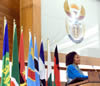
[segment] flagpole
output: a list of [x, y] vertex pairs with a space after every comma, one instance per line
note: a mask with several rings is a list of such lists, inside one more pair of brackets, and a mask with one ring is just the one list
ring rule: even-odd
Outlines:
[[[14, 42], [14, 38], [15, 26], [15, 19], [13, 19], [13, 40]], [[12, 53], [12, 61], [13, 63], [13, 51]], [[14, 64], [12, 64], [12, 65], [13, 65]]]
[[14, 37], [15, 27], [16, 22], [15, 24], [15, 19], [13, 19], [13, 39], [14, 41]]
[[23, 31], [23, 26], [21, 26], [21, 34]]
[[5, 34], [5, 30], [6, 22], [7, 21], [5, 15], [4, 17], [4, 31], [3, 36]]
[[36, 36], [34, 32], [34, 48], [35, 46]]
[[[46, 86], [48, 86], [48, 62], [47, 63], [47, 70], [46, 81]], [[48, 54], [48, 45], [49, 39], [47, 39], [47, 56]], [[48, 61], [48, 59], [46, 60]]]
[[30, 44], [31, 36], [31, 30], [29, 28], [29, 42]]

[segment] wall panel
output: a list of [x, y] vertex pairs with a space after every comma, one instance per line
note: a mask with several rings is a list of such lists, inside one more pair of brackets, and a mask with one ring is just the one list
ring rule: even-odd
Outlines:
[[12, 52], [13, 40], [12, 36], [13, 38], [13, 19], [16, 19], [17, 27], [18, 41], [19, 39], [20, 30], [19, 27], [20, 21], [19, 20], [20, 16], [19, 18], [20, 14], [19, 16], [20, 8], [19, 10], [20, 7], [19, 0], [1, 0], [0, 3], [0, 59], [2, 59], [3, 44], [3, 38], [4, 24], [4, 16], [6, 16], [8, 23], [8, 30], [9, 40], [9, 44], [10, 58], [12, 57]]
[[[40, 1], [42, 0], [21, 0], [20, 3], [20, 25], [23, 26], [24, 40], [24, 52], [25, 60], [27, 61], [28, 56], [29, 44], [29, 28], [32, 33], [33, 44], [34, 46], [34, 36], [36, 36], [37, 40], [38, 49], [40, 49], [41, 35], [41, 6]], [[37, 2], [39, 3], [36, 3]]]

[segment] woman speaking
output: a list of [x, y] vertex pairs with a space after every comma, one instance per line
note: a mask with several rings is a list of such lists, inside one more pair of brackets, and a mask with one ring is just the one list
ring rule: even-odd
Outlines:
[[80, 56], [75, 52], [70, 52], [70, 53], [66, 55], [66, 62], [67, 72], [66, 70], [67, 76], [67, 82], [68, 84], [72, 82], [72, 80], [76, 79], [77, 78], [82, 78], [87, 79], [88, 77], [89, 76], [85, 76], [81, 70], [80, 70], [78, 66], [80, 63]]

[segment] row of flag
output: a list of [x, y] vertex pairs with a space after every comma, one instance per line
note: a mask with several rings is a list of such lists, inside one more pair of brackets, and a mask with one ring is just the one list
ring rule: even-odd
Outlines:
[[[34, 37], [34, 47], [32, 41], [32, 36], [30, 31], [29, 33], [29, 52], [28, 57], [27, 74], [27, 80], [25, 74], [26, 74], [25, 67], [24, 57], [24, 53], [23, 36], [23, 32], [21, 29], [21, 33], [19, 47], [19, 51], [18, 49], [17, 32], [17, 30], [15, 20], [13, 26], [14, 26], [13, 37], [13, 49], [12, 62], [11, 77], [10, 76], [9, 56], [9, 44], [8, 37], [9, 39], [8, 34], [8, 26], [6, 18], [3, 20], [5, 21], [4, 26], [5, 24], [4, 29], [5, 27], [4, 32], [3, 48], [2, 69], [1, 86], [53, 86], [52, 83], [52, 72], [51, 57], [49, 41], [48, 42], [48, 56], [47, 73], [47, 80], [45, 80], [45, 61], [44, 54], [43, 41], [41, 41], [40, 51], [40, 55], [38, 57], [38, 51], [36, 37]], [[59, 63], [58, 52], [57, 47], [56, 45], [54, 56], [54, 86], [61, 86], [60, 81]]]

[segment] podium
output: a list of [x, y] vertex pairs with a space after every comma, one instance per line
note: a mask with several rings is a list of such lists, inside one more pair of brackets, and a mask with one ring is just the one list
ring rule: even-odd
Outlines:
[[67, 86], [100, 86], [100, 72], [96, 71], [89, 71], [88, 74], [88, 79], [83, 81], [78, 82], [76, 83], [70, 84]]

